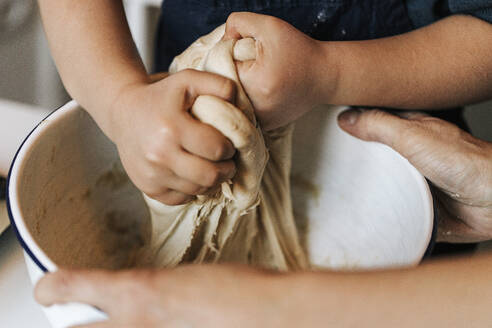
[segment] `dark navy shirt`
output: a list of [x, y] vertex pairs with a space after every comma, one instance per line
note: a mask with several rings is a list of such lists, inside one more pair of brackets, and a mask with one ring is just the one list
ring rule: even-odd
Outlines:
[[409, 16], [415, 27], [421, 27], [432, 23], [445, 17], [455, 14], [468, 14], [492, 23], [492, 0], [407, 0], [406, 3]]

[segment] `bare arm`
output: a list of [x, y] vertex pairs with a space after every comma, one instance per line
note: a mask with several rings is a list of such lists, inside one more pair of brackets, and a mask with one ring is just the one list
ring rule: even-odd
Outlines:
[[81, 301], [97, 306], [106, 312], [110, 318], [105, 327], [137, 326], [143, 322], [148, 322], [148, 327], [174, 326], [227, 327], [389, 327], [487, 327], [491, 325], [492, 291], [492, 254], [485, 256], [466, 259], [452, 259], [426, 264], [414, 269], [375, 272], [351, 273], [316, 272], [292, 274], [275, 274], [252, 270], [248, 268], [221, 265], [209, 266], [184, 266], [173, 270], [133, 271], [112, 272], [95, 270], [63, 271], [45, 276], [36, 287], [36, 299], [43, 305], [76, 301]]
[[123, 164], [129, 176], [137, 187], [153, 198], [170, 205], [179, 204], [193, 199], [195, 195], [202, 194], [234, 175], [235, 165], [231, 159], [235, 150], [230, 141], [212, 127], [194, 120], [188, 110], [200, 94], [213, 95], [230, 101], [235, 95], [235, 85], [232, 81], [214, 74], [189, 70], [180, 72], [166, 78], [154, 80], [148, 77], [129, 32], [121, 0], [40, 0], [41, 13], [52, 52], [64, 84], [71, 96], [89, 112], [101, 128], [116, 145]]
[[126, 86], [133, 84], [147, 81], [147, 74], [132, 39], [125, 16], [122, 1], [118, 0], [86, 0], [82, 1], [72, 0], [38, 0], [44, 25], [52, 53], [64, 84], [70, 95], [89, 111], [106, 133], [109, 133], [109, 113], [112, 103]]
[[492, 284], [490, 280], [492, 273], [492, 255], [480, 257], [444, 260], [422, 265], [416, 269], [355, 274], [336, 274], [308, 273], [297, 277], [292, 275], [292, 282], [304, 286], [304, 290], [295, 289], [290, 297], [305, 300], [300, 302], [302, 309], [297, 314], [304, 323], [303, 326], [327, 326], [332, 323], [339, 327], [472, 327], [484, 327], [490, 325], [492, 318], [490, 311], [492, 307]]
[[[326, 67], [336, 62], [339, 77], [335, 94], [325, 93], [327, 103], [392, 107], [410, 109], [430, 109], [464, 105], [478, 102], [492, 97], [492, 25], [471, 16], [452, 16], [412, 32], [393, 37], [368, 41], [348, 42], [326, 42], [323, 46], [325, 64], [321, 67]], [[326, 76], [321, 78], [322, 83], [333, 83]], [[327, 84], [326, 89], [331, 90], [332, 86]]]

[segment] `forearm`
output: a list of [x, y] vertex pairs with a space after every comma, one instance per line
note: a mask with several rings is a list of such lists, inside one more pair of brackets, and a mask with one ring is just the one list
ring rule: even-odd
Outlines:
[[466, 259], [452, 259], [424, 264], [414, 269], [351, 274], [339, 273], [308, 273], [290, 276], [286, 276], [288, 294], [285, 298], [286, 304], [291, 308], [287, 312], [293, 316], [288, 319], [296, 326], [328, 326], [333, 325], [339, 327], [456, 327], [484, 327], [490, 325], [492, 318], [490, 310], [492, 306], [492, 254]]
[[107, 131], [110, 118], [109, 108], [116, 97], [126, 86], [147, 80], [147, 74], [133, 42], [126, 20], [123, 7], [121, 1], [111, 0], [106, 1], [94, 0], [79, 1], [75, 0], [40, 0], [39, 3], [45, 29], [53, 56], [64, 84], [70, 95], [89, 111], [103, 129]]
[[[323, 62], [321, 67], [335, 64], [338, 68], [338, 81], [335, 94], [326, 91], [326, 103], [389, 107], [409, 109], [423, 109], [442, 108], [463, 105], [481, 101], [492, 96], [492, 25], [470, 16], [452, 16], [426, 27], [398, 36], [366, 41], [344, 42], [324, 42], [323, 47]], [[330, 90], [334, 87], [328, 84], [324, 89]], [[323, 84], [323, 69], [319, 78]]]

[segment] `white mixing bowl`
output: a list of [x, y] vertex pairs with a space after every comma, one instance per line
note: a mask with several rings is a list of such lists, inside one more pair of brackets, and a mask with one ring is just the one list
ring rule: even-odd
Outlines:
[[[37, 126], [25, 140], [15, 157], [8, 178], [8, 208], [11, 222], [24, 249], [26, 261], [33, 284], [47, 271], [56, 271], [58, 266], [71, 267], [119, 269], [128, 266], [128, 257], [149, 239], [150, 231], [149, 213], [140, 192], [132, 185], [121, 166], [115, 146], [108, 140], [88, 114], [76, 103], [72, 101], [51, 114]], [[424, 178], [401, 156], [389, 148], [380, 144], [360, 141], [343, 132], [336, 123], [337, 114], [343, 109], [325, 106], [315, 110], [299, 122], [294, 137], [292, 190], [295, 214], [304, 233], [303, 242], [314, 265], [336, 269], [371, 269], [414, 265], [420, 262], [429, 244], [433, 228], [433, 210], [431, 194]], [[106, 318], [105, 314], [90, 306], [81, 304], [67, 304], [44, 309], [52, 325], [56, 328], [102, 320]]]

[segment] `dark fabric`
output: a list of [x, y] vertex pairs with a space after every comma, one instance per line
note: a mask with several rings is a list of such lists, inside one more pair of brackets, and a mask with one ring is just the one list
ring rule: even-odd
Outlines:
[[[404, 33], [450, 14], [449, 7], [435, 0], [295, 0], [165, 0], [162, 7], [162, 11], [157, 35], [155, 71], [167, 71], [169, 65], [174, 57], [182, 52], [194, 41], [201, 36], [206, 34], [225, 22], [230, 13], [240, 11], [247, 11], [276, 16], [288, 22], [301, 31], [316, 39], [326, 41], [363, 40], [380, 38]], [[463, 129], [468, 130], [463, 118], [461, 109], [448, 110], [442, 111], [432, 111], [428, 113], [455, 123]], [[437, 244], [436, 249], [441, 250], [447, 247]], [[462, 249], [460, 245], [452, 247]], [[481, 1], [477, 1], [464, 1], [476, 3]], [[476, 11], [482, 9], [472, 8]]]
[[452, 243], [436, 243], [432, 251], [432, 258], [447, 256], [456, 256], [474, 252], [477, 248], [478, 244], [474, 243], [450, 244]]
[[406, 0], [407, 8], [409, 16], [413, 24], [417, 27], [421, 27], [432, 23], [447, 16], [455, 14], [464, 14], [471, 15], [486, 21], [492, 23], [492, 0]]
[[159, 25], [159, 32], [157, 38], [155, 71], [165, 71], [174, 57], [183, 51], [197, 38], [208, 33], [225, 22], [229, 14], [236, 11], [247, 11], [276, 16], [288, 22], [303, 32], [319, 40], [361, 40], [372, 39], [404, 33], [413, 29], [404, 4], [402, 0], [371, 1], [363, 0], [261, 0], [224, 1], [218, 0], [165, 0], [162, 7], [162, 13]]

